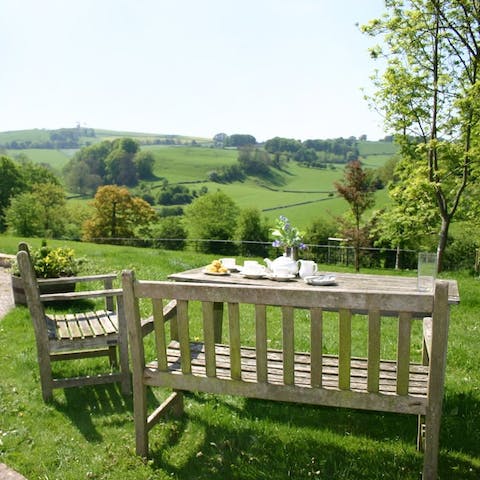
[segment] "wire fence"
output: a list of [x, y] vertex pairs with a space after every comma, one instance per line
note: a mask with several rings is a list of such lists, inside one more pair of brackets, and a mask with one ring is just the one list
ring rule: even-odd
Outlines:
[[[271, 242], [250, 241], [246, 240], [240, 241], [209, 239], [161, 238], [95, 238], [93, 242], [98, 243], [160, 249], [194, 251], [222, 255], [235, 255], [269, 257], [275, 257], [282, 254], [284, 250], [272, 246]], [[360, 266], [366, 268], [386, 268], [415, 269], [417, 265], [417, 250], [378, 248], [360, 248]], [[341, 244], [307, 244], [307, 249], [297, 255], [302, 258], [315, 260], [317, 263], [335, 265], [350, 266], [354, 265], [355, 252], [353, 247]]]

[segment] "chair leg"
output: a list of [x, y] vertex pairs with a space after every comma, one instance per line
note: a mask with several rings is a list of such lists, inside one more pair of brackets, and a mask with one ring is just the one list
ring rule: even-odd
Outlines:
[[109, 359], [110, 365], [112, 368], [116, 368], [118, 367], [117, 352], [117, 347], [115, 346], [110, 346], [108, 347], [109, 353]]
[[136, 441], [136, 454], [145, 458], [148, 456], [149, 445], [148, 440], [148, 433], [149, 427], [147, 423], [148, 418], [147, 405], [147, 387], [138, 382], [134, 386], [133, 392], [134, 412], [135, 437]]
[[49, 402], [53, 397], [53, 375], [51, 366], [51, 362], [49, 354], [43, 356], [38, 356], [39, 369], [41, 386], [42, 395], [44, 402]]
[[128, 347], [127, 343], [120, 342], [119, 345], [120, 367], [120, 370], [122, 374], [121, 387], [122, 393], [125, 395], [130, 395], [132, 392], [132, 385], [131, 376], [129, 368]]

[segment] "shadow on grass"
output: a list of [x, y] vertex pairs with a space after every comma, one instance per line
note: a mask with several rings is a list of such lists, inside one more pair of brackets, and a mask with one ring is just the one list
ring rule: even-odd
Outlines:
[[[364, 479], [382, 478], [393, 479], [419, 479], [424, 455], [415, 451], [416, 417], [411, 415], [384, 414], [246, 399], [241, 403], [210, 395], [186, 394], [186, 404], [190, 405], [181, 419], [169, 419], [152, 430], [150, 455], [154, 467], [178, 478], [192, 478], [281, 479], [285, 478]], [[442, 434], [442, 449], [439, 460], [440, 478], [480, 479], [480, 465], [452, 450], [454, 445]], [[463, 437], [459, 431], [457, 441]]]
[[100, 385], [86, 387], [68, 388], [64, 389], [64, 401], [54, 398], [52, 403], [55, 408], [69, 419], [89, 442], [100, 442], [104, 439], [101, 434], [97, 429], [94, 422], [94, 418], [100, 416], [109, 417], [109, 424], [111, 425], [116, 422], [122, 425], [131, 421], [131, 417], [125, 415], [125, 411], [132, 412], [133, 410], [132, 397], [122, 396], [119, 386], [115, 384]]

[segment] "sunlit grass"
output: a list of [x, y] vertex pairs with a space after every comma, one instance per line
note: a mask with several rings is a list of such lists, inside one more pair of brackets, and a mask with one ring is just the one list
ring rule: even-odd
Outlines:
[[[185, 414], [182, 418], [163, 422], [151, 431], [151, 458], [145, 462], [135, 456], [131, 397], [123, 398], [117, 386], [98, 386], [55, 391], [52, 404], [44, 404], [41, 397], [34, 337], [27, 308], [17, 307], [0, 322], [0, 461], [16, 469], [30, 480], [127, 479], [299, 479], [419, 479], [423, 456], [415, 451], [416, 419], [412, 416], [335, 409], [203, 394], [186, 394]], [[452, 307], [444, 412], [441, 432], [440, 479], [480, 479], [480, 325], [478, 318], [480, 306], [479, 281], [465, 273], [445, 273], [441, 276], [456, 278], [459, 282], [461, 305]], [[184, 252], [174, 252], [76, 243], [72, 243], [77, 253], [87, 257], [89, 270], [119, 272], [124, 268], [134, 268], [139, 278], [165, 279], [172, 272], [206, 264], [213, 256]], [[308, 327], [307, 317], [300, 313], [296, 320], [297, 348], [302, 349], [303, 333]], [[327, 320], [324, 340], [329, 349], [335, 350], [335, 325]], [[274, 344], [280, 340], [280, 320], [273, 317], [267, 328]], [[0, 237], [3, 253], [14, 253], [19, 239]], [[73, 363], [54, 365], [62, 374], [76, 371]], [[77, 368], [95, 369], [102, 360], [86, 360]], [[360, 330], [366, 327], [364, 317], [355, 317], [354, 328]], [[156, 389], [148, 401], [153, 405], [153, 395], [163, 399], [168, 392]], [[366, 346], [354, 339], [354, 350], [361, 355]], [[241, 334], [247, 340], [254, 330], [245, 324]], [[387, 336], [389, 327], [387, 318], [382, 326]], [[391, 345], [386, 353], [394, 353], [395, 345]], [[51, 242], [62, 245], [69, 242]]]

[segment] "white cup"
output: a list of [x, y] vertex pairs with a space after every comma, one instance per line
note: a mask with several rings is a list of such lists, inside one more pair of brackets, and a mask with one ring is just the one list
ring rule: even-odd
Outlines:
[[236, 266], [236, 262], [235, 258], [222, 258], [220, 260], [223, 266], [228, 269], [235, 268]]
[[288, 267], [282, 266], [278, 266], [274, 268], [273, 274], [277, 276], [283, 277], [287, 276], [291, 274], [291, 269]]
[[244, 266], [242, 270], [242, 273], [248, 275], [260, 275], [264, 273], [264, 267], [261, 265], [256, 261], [244, 261]]

